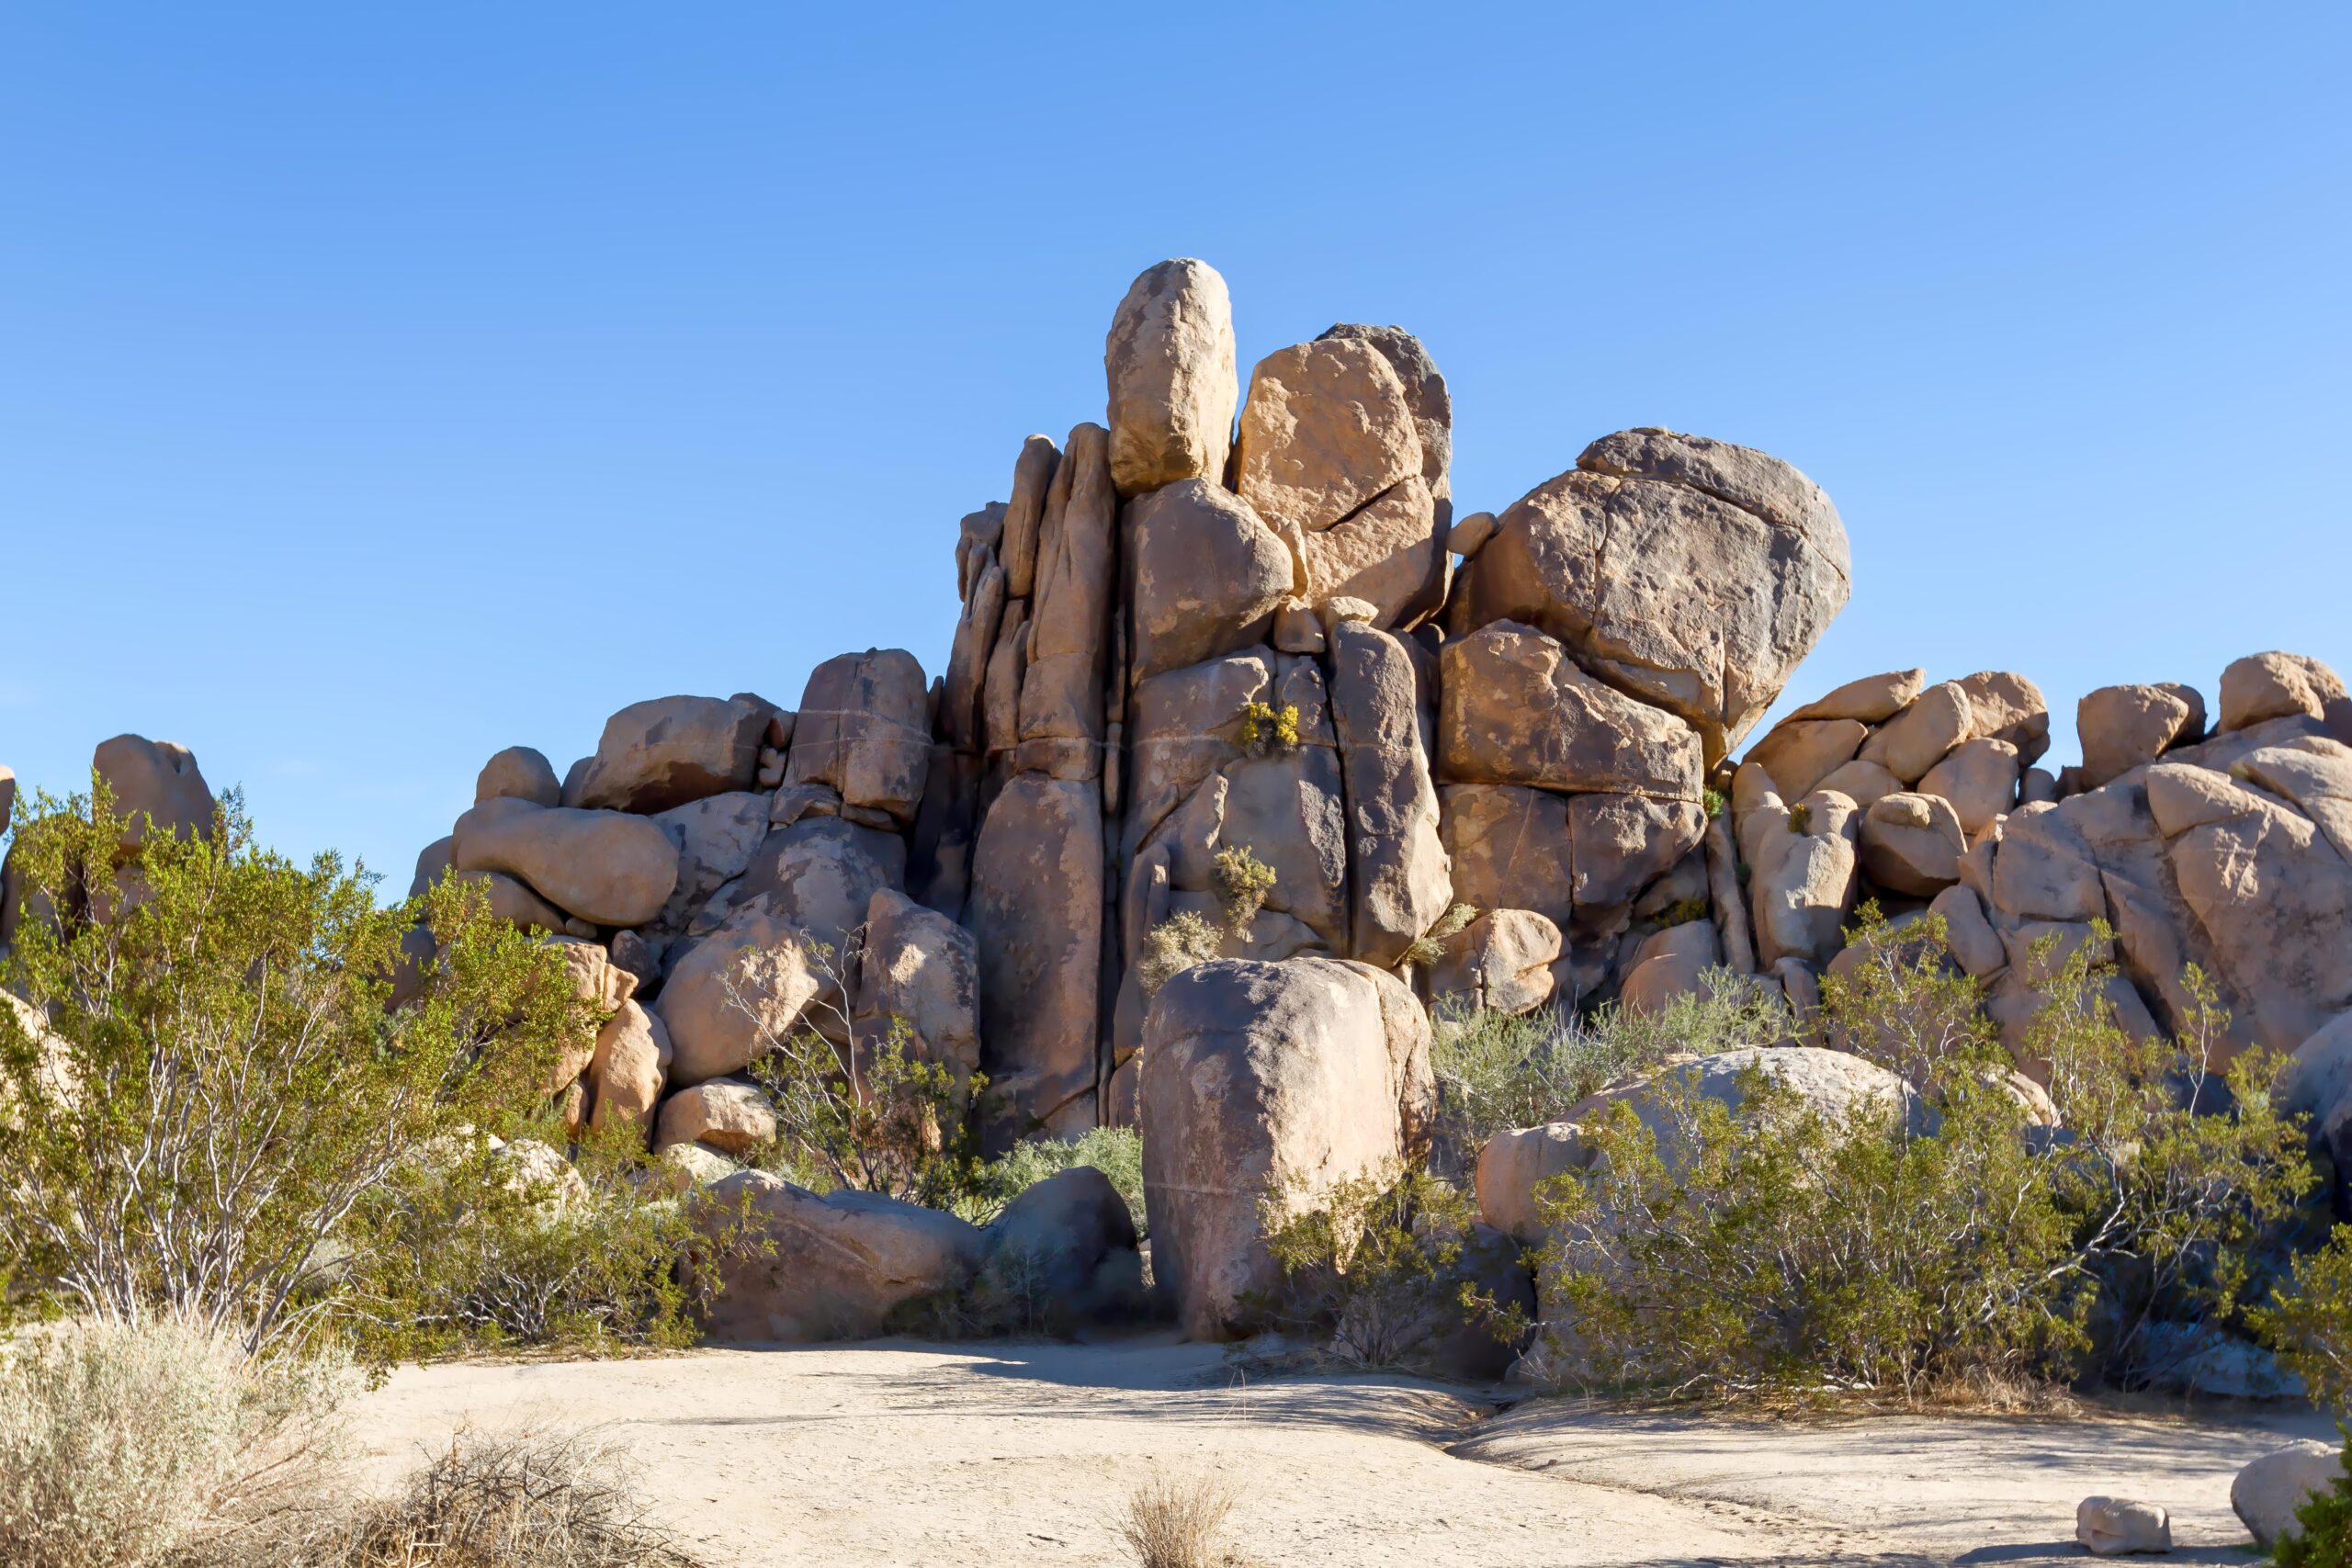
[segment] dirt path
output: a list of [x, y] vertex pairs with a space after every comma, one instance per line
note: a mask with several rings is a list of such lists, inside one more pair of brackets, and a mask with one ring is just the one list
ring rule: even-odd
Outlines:
[[1941, 1420], [1805, 1428], [1583, 1413], [1546, 1401], [1488, 1422], [1460, 1393], [1407, 1379], [1308, 1376], [1248, 1383], [1231, 1371], [1219, 1349], [1155, 1338], [1103, 1346], [887, 1344], [766, 1351], [713, 1350], [654, 1360], [404, 1369], [360, 1404], [360, 1427], [386, 1479], [459, 1424], [596, 1426], [625, 1450], [664, 1519], [718, 1568], [889, 1564], [892, 1568], [1125, 1563], [1117, 1527], [1129, 1490], [1159, 1471], [1219, 1476], [1241, 1494], [1231, 1537], [1267, 1567], [1560, 1568], [1587, 1564], [2036, 1562], [2070, 1533], [2075, 1501], [2114, 1486], [2168, 1503], [2194, 1542], [2243, 1541], [2226, 1507], [2229, 1473], [2278, 1438], [2256, 1427], [2163, 1423], [2038, 1424]]

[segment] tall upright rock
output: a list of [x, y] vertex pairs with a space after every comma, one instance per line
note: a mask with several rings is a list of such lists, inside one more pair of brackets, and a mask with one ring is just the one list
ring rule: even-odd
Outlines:
[[1158, 263], [1137, 276], [1116, 310], [1106, 341], [1110, 469], [1120, 495], [1136, 495], [1188, 478], [1219, 479], [1226, 466], [1238, 388], [1230, 299], [1223, 277], [1204, 262], [1183, 257]]

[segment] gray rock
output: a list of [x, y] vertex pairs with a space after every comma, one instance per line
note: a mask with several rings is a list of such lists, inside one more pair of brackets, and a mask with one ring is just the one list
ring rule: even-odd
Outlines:
[[971, 1290], [975, 1305], [984, 1318], [1019, 1331], [1041, 1329], [1061, 1335], [1140, 1311], [1144, 1295], [1142, 1266], [1135, 1224], [1126, 1203], [1102, 1170], [1076, 1165], [1039, 1182], [1017, 1197], [985, 1231], [986, 1258]]

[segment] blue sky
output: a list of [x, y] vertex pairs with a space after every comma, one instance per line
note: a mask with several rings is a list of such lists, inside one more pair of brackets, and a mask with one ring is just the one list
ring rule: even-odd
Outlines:
[[519, 741], [566, 766], [616, 706], [652, 694], [752, 689], [791, 705], [812, 664], [844, 649], [903, 645], [936, 671], [953, 626], [956, 520], [1004, 490], [1022, 435], [1102, 417], [1102, 333], [1130, 276], [1164, 254], [1205, 256], [1230, 280], [1244, 363], [1341, 320], [1396, 321], [1421, 333], [1454, 389], [1457, 504], [1499, 509], [1613, 428], [1657, 423], [1765, 447], [1826, 485], [1851, 533], [1858, 590], [1782, 705], [1879, 668], [2022, 669], [2051, 694], [2066, 759], [2075, 697], [2110, 681], [2186, 679], [2211, 695], [2230, 657], [2285, 646], [2351, 670], [2352, 11], [2343, 7], [1773, 6], [808, 8], [516, 5], [0, 6], [0, 761], [54, 788], [80, 781], [95, 741], [128, 728], [192, 746], [215, 786], [242, 782], [266, 838], [295, 852], [339, 845], [394, 876], [467, 805], [481, 761]]

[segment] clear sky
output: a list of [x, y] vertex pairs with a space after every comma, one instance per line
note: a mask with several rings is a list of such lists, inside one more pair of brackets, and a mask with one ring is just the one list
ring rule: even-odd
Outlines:
[[1499, 510], [1611, 429], [1657, 423], [1767, 448], [1826, 486], [1852, 536], [1856, 598], [1792, 683], [1783, 707], [1871, 670], [2018, 668], [2051, 694], [2067, 761], [2075, 699], [2111, 681], [2186, 679], [2209, 694], [2230, 657], [2285, 646], [2352, 671], [2352, 7], [2175, 6], [876, 6], [502, 4], [4, 6], [0, 39], [0, 761], [53, 789], [80, 782], [95, 741], [126, 729], [189, 744], [216, 787], [242, 782], [266, 837], [296, 852], [340, 845], [393, 876], [465, 807], [486, 756], [521, 741], [566, 766], [618, 705], [654, 694], [753, 690], [792, 705], [811, 665], [843, 649], [903, 645], [937, 671], [953, 627], [956, 520], [1004, 491], [1022, 435], [1102, 417], [1102, 334], [1130, 276], [1165, 254], [1207, 257], [1231, 283], [1244, 364], [1341, 320], [1398, 322], [1422, 335], [1454, 389], [1456, 504]]

